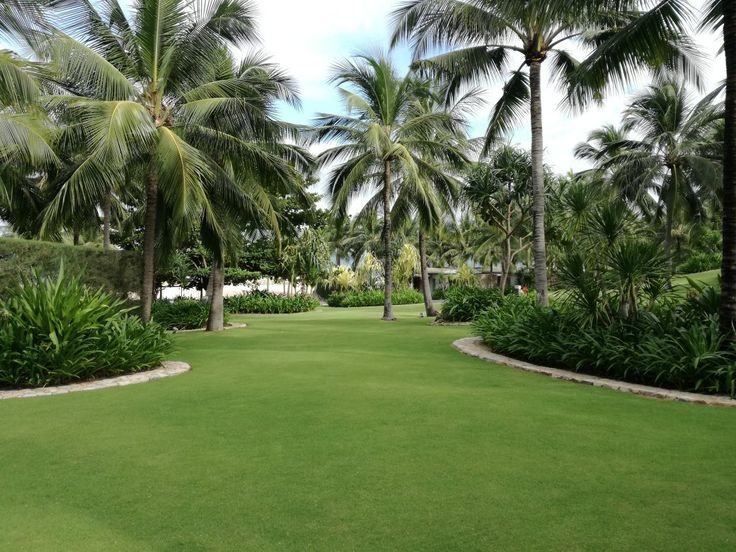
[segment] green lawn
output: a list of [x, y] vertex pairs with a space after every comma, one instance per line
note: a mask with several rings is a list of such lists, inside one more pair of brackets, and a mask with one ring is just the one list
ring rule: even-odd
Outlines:
[[681, 285], [688, 286], [688, 278], [712, 286], [718, 286], [719, 282], [720, 270], [712, 270], [703, 272], [685, 275], [680, 275], [674, 278], [673, 279], [673, 285]]
[[164, 550], [725, 550], [736, 546], [736, 411], [660, 401], [568, 383], [492, 365], [454, 352], [449, 343], [470, 331], [462, 327], [434, 327], [418, 317], [420, 306], [397, 308], [398, 323], [381, 323], [379, 309], [323, 310], [303, 315], [242, 317], [251, 327], [217, 334], [177, 335], [175, 358], [191, 362], [194, 371], [184, 376], [131, 387], [37, 399], [0, 401], [0, 550]]

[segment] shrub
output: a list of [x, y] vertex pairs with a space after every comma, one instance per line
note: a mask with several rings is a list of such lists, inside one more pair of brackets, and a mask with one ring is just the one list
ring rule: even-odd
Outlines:
[[231, 297], [225, 298], [225, 310], [230, 313], [237, 314], [285, 314], [305, 312], [313, 310], [319, 306], [319, 300], [307, 295], [284, 296], [266, 292], [258, 291], [252, 293]]
[[158, 365], [170, 350], [170, 341], [160, 326], [155, 324], [143, 325], [137, 317], [130, 316], [122, 303], [103, 290], [92, 291], [83, 284], [80, 278], [68, 276], [62, 268], [55, 277], [41, 276], [35, 271], [7, 290], [5, 298], [0, 301], [0, 387], [14, 388], [48, 386], [142, 371]]
[[496, 289], [490, 288], [483, 288], [463, 286], [453, 286], [448, 289], [445, 294], [445, 301], [441, 310], [441, 319], [450, 322], [468, 322], [473, 320], [477, 316], [490, 308], [495, 307], [501, 300], [500, 292]]
[[186, 298], [177, 298], [172, 301], [168, 300], [158, 300], [153, 303], [152, 310], [152, 317], [154, 321], [169, 330], [176, 329], [183, 330], [204, 328], [207, 324], [209, 313], [209, 302]]
[[681, 274], [689, 274], [717, 269], [721, 267], [722, 256], [720, 252], [698, 252], [691, 255], [688, 260], [681, 264], [677, 268], [677, 272]]
[[433, 300], [445, 300], [446, 298], [447, 289], [445, 288], [435, 288], [432, 293], [432, 296]]
[[736, 351], [724, 344], [719, 332], [714, 291], [704, 288], [684, 301], [669, 300], [633, 319], [616, 318], [609, 323], [581, 327], [573, 313], [565, 309], [540, 308], [527, 298], [510, 297], [476, 319], [474, 329], [495, 352], [521, 359], [575, 371], [637, 383], [689, 391], [736, 394]]
[[9, 287], [13, 287], [18, 274], [30, 275], [34, 269], [41, 276], [55, 275], [62, 261], [67, 267], [72, 267], [83, 283], [93, 289], [103, 288], [109, 292], [123, 298], [127, 297], [129, 293], [139, 293], [141, 284], [142, 258], [137, 252], [111, 250], [107, 251], [92, 247], [64, 245], [66, 244], [11, 238], [0, 238], [0, 296], [4, 295]]
[[[352, 307], [379, 306], [384, 304], [384, 290], [368, 290], [366, 291], [352, 291], [341, 293], [333, 293], [328, 297], [327, 302], [329, 306], [345, 308]], [[411, 288], [398, 288], [393, 291], [392, 298], [393, 304], [398, 305], [423, 303], [423, 297], [421, 293]]]

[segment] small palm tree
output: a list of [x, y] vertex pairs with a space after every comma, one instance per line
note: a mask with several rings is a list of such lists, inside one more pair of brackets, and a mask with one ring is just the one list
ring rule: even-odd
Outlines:
[[[509, 131], [528, 109], [531, 114], [531, 142], [533, 193], [533, 245], [535, 268], [535, 284], [539, 301], [546, 305], [548, 300], [544, 214], [545, 210], [542, 115], [542, 65], [547, 62], [552, 80], [567, 89], [571, 100], [581, 104], [601, 95], [608, 83], [623, 84], [641, 67], [677, 68], [691, 76], [696, 76], [690, 44], [684, 36], [684, 20], [688, 12], [683, 0], [664, 0], [646, 12], [640, 11], [651, 4], [646, 0], [634, 1], [594, 0], [579, 2], [564, 0], [407, 0], [394, 12], [395, 28], [393, 43], [410, 38], [418, 67], [447, 76], [452, 84], [450, 92], [470, 83], [474, 84], [491, 78], [508, 77], [490, 119], [486, 137], [486, 150], [493, 146], [499, 134]], [[590, 54], [582, 63], [571, 52], [575, 47]], [[450, 51], [427, 60], [419, 61], [439, 47]]]
[[394, 320], [392, 300], [393, 277], [392, 240], [393, 224], [391, 211], [395, 200], [403, 190], [412, 190], [412, 196], [420, 208], [429, 206], [432, 202], [432, 192], [427, 182], [443, 177], [436, 164], [426, 161], [432, 159], [439, 163], [459, 161], [457, 149], [446, 148], [447, 142], [436, 138], [450, 131], [447, 114], [436, 112], [417, 112], [415, 100], [419, 84], [413, 77], [400, 77], [391, 62], [384, 57], [359, 56], [336, 65], [333, 80], [339, 86], [346, 108], [345, 115], [322, 115], [317, 119], [315, 132], [317, 139], [328, 142], [337, 141], [339, 145], [331, 147], [318, 157], [323, 166], [338, 163], [327, 178], [335, 212], [344, 218], [352, 199], [366, 191], [379, 193], [381, 198], [384, 283], [384, 320]]

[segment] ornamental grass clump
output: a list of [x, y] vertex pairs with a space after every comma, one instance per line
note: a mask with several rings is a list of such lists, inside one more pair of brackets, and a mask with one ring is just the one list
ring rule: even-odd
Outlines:
[[162, 327], [154, 324], [145, 325], [125, 307], [124, 303], [102, 290], [95, 291], [86, 287], [79, 278], [68, 274], [62, 266], [55, 277], [43, 277], [35, 272], [19, 280], [0, 300], [0, 388], [22, 388], [64, 384], [143, 371], [159, 365], [170, 350], [171, 344]]

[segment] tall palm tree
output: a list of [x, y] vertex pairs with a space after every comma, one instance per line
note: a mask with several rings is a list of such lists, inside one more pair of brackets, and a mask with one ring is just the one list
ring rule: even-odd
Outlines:
[[717, 196], [719, 165], [714, 159], [702, 154], [712, 137], [715, 124], [722, 116], [721, 106], [713, 100], [719, 91], [710, 94], [694, 105], [682, 82], [668, 79], [656, 83], [634, 99], [624, 114], [624, 125], [639, 133], [640, 139], [624, 136], [618, 141], [611, 141], [603, 146], [598, 157], [598, 168], [610, 173], [610, 181], [626, 200], [640, 205], [651, 200], [650, 194], [655, 193], [659, 210], [665, 217], [664, 234], [665, 252], [669, 258], [671, 251], [673, 226], [682, 213], [692, 217], [705, 214], [705, 205], [709, 199]]
[[393, 284], [391, 247], [392, 243], [392, 204], [404, 189], [410, 190], [420, 209], [432, 204], [432, 192], [428, 185], [429, 180], [444, 178], [435, 163], [429, 163], [426, 159], [433, 159], [437, 163], [458, 162], [457, 151], [435, 137], [451, 130], [447, 114], [439, 112], [417, 113], [415, 101], [418, 84], [414, 77], [400, 77], [391, 62], [384, 57], [359, 56], [336, 65], [333, 79], [338, 85], [346, 107], [346, 115], [321, 115], [316, 122], [315, 134], [318, 140], [340, 142], [321, 154], [318, 159], [323, 166], [338, 163], [327, 178], [335, 212], [344, 217], [349, 205], [356, 196], [366, 191], [380, 193], [381, 199], [383, 230], [382, 234], [384, 262], [384, 320], [394, 320], [392, 297]]
[[726, 92], [724, 118], [725, 122], [723, 152], [723, 188], [722, 192], [723, 214], [723, 254], [721, 280], [720, 326], [723, 334], [733, 341], [736, 327], [736, 6], [729, 0], [711, 0], [707, 3], [703, 27], [713, 30], [721, 30], [723, 37], [723, 49], [725, 53], [726, 69]]
[[77, 113], [80, 127], [79, 136], [90, 154], [65, 181], [46, 212], [46, 224], [51, 224], [65, 213], [99, 203], [125, 176], [131, 167], [141, 167], [145, 186], [145, 204], [141, 317], [149, 321], [153, 296], [157, 213], [164, 204], [174, 220], [196, 219], [203, 208], [215, 231], [223, 231], [207, 199], [217, 187], [234, 184], [234, 176], [222, 162], [237, 157], [239, 164], [270, 170], [275, 179], [290, 178], [283, 162], [272, 163], [275, 155], [255, 147], [232, 129], [243, 129], [260, 136], [263, 142], [277, 142], [284, 133], [273, 133], [271, 96], [265, 99], [258, 88], [265, 79], [279, 98], [295, 104], [297, 100], [289, 79], [261, 58], [246, 60], [240, 70], [232, 73], [228, 49], [256, 43], [252, 4], [243, 0], [137, 0], [125, 11], [117, 0], [94, 3], [89, 0], [68, 0], [55, 5], [61, 28], [45, 46], [43, 53], [50, 63], [57, 86], [67, 93], [51, 100], [51, 106]]
[[[601, 96], [608, 82], [621, 85], [641, 67], [676, 68], [694, 76], [690, 45], [684, 36], [684, 19], [688, 13], [684, 0], [663, 0], [644, 13], [641, 9], [654, 4], [648, 0], [595, 0], [576, 2], [564, 0], [407, 0], [394, 13], [395, 29], [393, 43], [410, 38], [418, 68], [449, 76], [453, 84], [451, 92], [466, 84], [507, 76], [500, 99], [493, 110], [486, 135], [486, 150], [492, 146], [499, 135], [512, 129], [528, 108], [531, 115], [531, 146], [533, 177], [533, 240], [535, 283], [539, 301], [546, 305], [548, 301], [544, 209], [545, 205], [542, 116], [542, 64], [549, 59], [552, 80], [568, 89], [570, 99], [580, 104]], [[576, 47], [592, 53], [581, 64], [570, 51]], [[438, 47], [450, 51], [423, 61], [419, 61]], [[510, 65], [514, 56], [520, 59]]]

